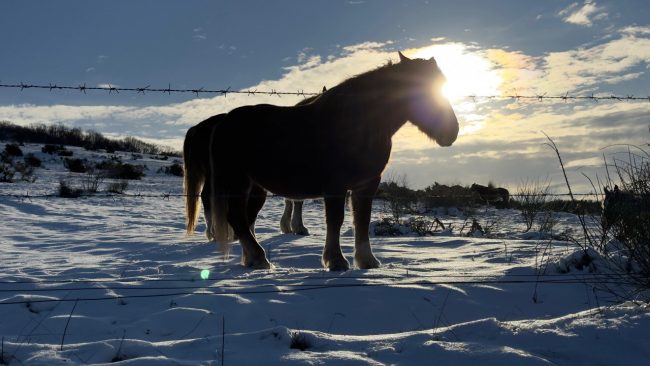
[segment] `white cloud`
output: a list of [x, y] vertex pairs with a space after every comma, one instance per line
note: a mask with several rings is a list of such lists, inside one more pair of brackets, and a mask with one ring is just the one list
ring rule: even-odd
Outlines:
[[204, 32], [203, 33], [201, 28], [194, 28], [192, 38], [197, 41], [202, 41], [207, 39], [207, 37], [205, 33]]
[[598, 6], [594, 1], [586, 0], [580, 8], [578, 3], [573, 3], [566, 8], [560, 11], [558, 14], [565, 22], [578, 25], [590, 27], [595, 20], [600, 20], [606, 18], [608, 15], [604, 8]]
[[504, 83], [501, 88], [507, 92], [516, 90], [520, 93], [535, 93], [563, 94], [567, 92], [574, 94], [589, 91], [596, 91], [604, 84], [614, 84], [636, 79], [644, 73], [634, 69], [640, 67], [650, 68], [650, 37], [642, 34], [633, 35], [624, 30], [602, 43], [561, 51], [554, 51], [538, 57], [528, 56], [518, 52], [499, 50], [491, 50], [490, 54], [492, 58], [504, 72]]
[[622, 29], [621, 32], [626, 34], [635, 35], [650, 35], [650, 26], [629, 26]]

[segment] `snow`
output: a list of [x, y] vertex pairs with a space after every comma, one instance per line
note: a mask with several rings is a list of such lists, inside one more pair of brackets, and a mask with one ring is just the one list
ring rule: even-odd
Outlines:
[[[191, 238], [184, 235], [183, 200], [179, 197], [162, 198], [163, 194], [182, 193], [181, 179], [156, 172], [173, 162], [121, 154], [125, 162], [148, 165], [143, 181], [130, 181], [127, 193], [153, 194], [161, 197], [24, 198], [0, 196], [0, 314], [0, 334], [3, 338], [2, 360], [10, 365], [78, 365], [112, 363], [128, 365], [221, 365], [222, 355], [225, 365], [414, 365], [425, 364], [452, 365], [597, 365], [650, 363], [650, 313], [646, 307], [626, 302], [610, 302], [606, 294], [598, 292], [598, 267], [578, 266], [581, 252], [571, 244], [532, 232], [527, 234], [516, 210], [482, 210], [480, 220], [499, 220], [491, 237], [469, 237], [457, 235], [465, 219], [463, 210], [436, 210], [436, 216], [454, 228], [436, 236], [372, 237], [373, 250], [382, 262], [382, 268], [335, 273], [323, 270], [320, 260], [325, 234], [322, 204], [316, 201], [305, 202], [304, 222], [312, 234], [306, 237], [280, 233], [279, 222], [284, 207], [282, 198], [270, 198], [259, 215], [256, 234], [276, 269], [268, 271], [252, 271], [239, 265], [240, 246], [234, 246], [229, 259], [221, 257], [215, 244], [207, 242], [201, 231]], [[0, 183], [0, 194], [48, 194], [56, 191], [60, 178], [76, 180], [80, 175], [66, 172], [59, 158], [40, 153], [40, 145], [30, 143], [20, 148], [44, 160], [45, 168], [36, 170], [37, 182]], [[341, 241], [345, 253], [351, 261], [353, 245], [352, 226], [348, 211]], [[570, 214], [560, 214], [557, 231], [577, 230], [577, 220]], [[71, 147], [76, 157], [98, 160], [110, 155]], [[374, 221], [385, 215], [380, 204], [375, 205]], [[210, 270], [209, 279], [201, 279], [202, 270]]]

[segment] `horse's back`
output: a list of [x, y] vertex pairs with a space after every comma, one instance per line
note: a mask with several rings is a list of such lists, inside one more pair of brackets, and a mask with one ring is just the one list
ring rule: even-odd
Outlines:
[[230, 167], [247, 175], [256, 182], [272, 192], [297, 198], [316, 196], [339, 187], [349, 188], [381, 174], [390, 154], [390, 138], [375, 146], [363, 141], [372, 138], [371, 133], [361, 134], [355, 128], [354, 122], [332, 115], [318, 105], [313, 103], [304, 106], [286, 107], [262, 104], [237, 108], [227, 114], [226, 121], [218, 127], [217, 134], [222, 137], [218, 140], [222, 154], [228, 154]]

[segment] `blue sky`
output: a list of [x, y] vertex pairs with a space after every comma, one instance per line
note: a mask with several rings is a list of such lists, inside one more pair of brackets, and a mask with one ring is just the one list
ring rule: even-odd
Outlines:
[[[5, 83], [42, 83], [163, 87], [194, 88], [247, 88], [318, 91], [322, 85], [332, 86], [346, 78], [396, 58], [397, 49], [414, 55], [434, 55], [448, 76], [453, 75], [460, 94], [478, 91], [563, 94], [650, 94], [648, 71], [650, 55], [650, 5], [645, 1], [465, 1], [155, 1], [105, 2], [73, 1], [7, 1], [0, 3], [0, 82]], [[460, 98], [452, 101], [464, 129], [456, 145], [448, 149], [435, 148], [410, 128], [398, 134], [389, 173], [406, 174], [410, 184], [420, 187], [436, 182], [468, 184], [490, 180], [513, 187], [524, 178], [547, 177], [557, 184], [557, 164], [544, 148], [542, 130], [554, 136], [576, 168], [595, 172], [600, 148], [612, 143], [642, 143], [650, 139], [647, 128], [650, 103], [569, 104], [492, 102], [471, 103]], [[61, 122], [119, 136], [128, 134], [178, 145], [188, 127], [213, 114], [224, 112], [239, 105], [260, 103], [293, 104], [297, 98], [239, 97], [204, 97], [196, 100], [193, 95], [118, 94], [0, 89], [0, 119], [23, 124], [35, 122]], [[463, 72], [472, 73], [472, 78], [463, 78]]]

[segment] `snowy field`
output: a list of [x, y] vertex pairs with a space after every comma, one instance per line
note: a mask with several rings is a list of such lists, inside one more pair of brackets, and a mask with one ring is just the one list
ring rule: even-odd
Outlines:
[[[565, 262], [577, 248], [565, 242], [545, 240], [535, 233], [523, 235], [524, 225], [515, 210], [484, 210], [485, 220], [498, 218], [498, 239], [459, 236], [458, 231], [464, 220], [463, 212], [438, 212], [436, 216], [456, 229], [439, 236], [371, 237], [375, 253], [382, 262], [382, 268], [335, 273], [324, 271], [319, 261], [325, 236], [322, 204], [310, 201], [305, 204], [305, 224], [312, 233], [306, 237], [280, 233], [279, 223], [284, 201], [270, 197], [259, 216], [256, 233], [276, 269], [255, 272], [239, 265], [239, 246], [234, 246], [231, 257], [225, 260], [201, 232], [191, 238], [184, 235], [183, 198], [161, 196], [182, 193], [181, 179], [157, 171], [175, 160], [162, 161], [146, 156], [133, 160], [132, 154], [120, 154], [127, 163], [148, 165], [144, 180], [130, 182], [126, 193], [161, 197], [118, 197], [48, 198], [0, 197], [0, 334], [2, 338], [2, 365], [79, 365], [113, 363], [135, 365], [222, 365], [274, 365], [650, 365], [650, 313], [647, 308], [627, 303], [611, 303], [606, 295], [593, 290], [600, 279], [598, 270], [573, 268]], [[36, 182], [0, 183], [0, 194], [32, 195], [55, 193], [61, 178], [73, 181], [83, 175], [67, 173], [58, 157], [39, 152], [42, 145], [25, 144], [23, 152], [32, 152], [44, 161], [44, 167], [35, 170]], [[348, 211], [342, 242], [345, 254], [352, 260], [353, 240]], [[576, 218], [562, 213], [556, 230], [578, 229]], [[70, 148], [76, 156], [98, 161], [109, 155]], [[376, 204], [375, 220], [383, 216], [380, 205]]]

